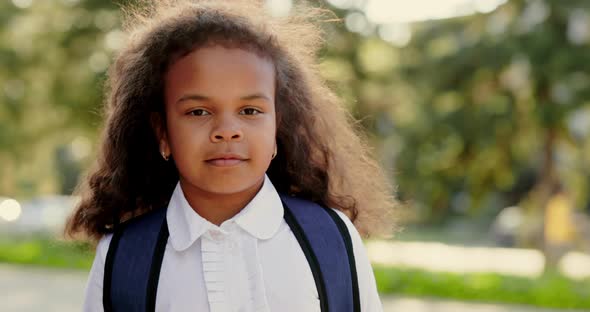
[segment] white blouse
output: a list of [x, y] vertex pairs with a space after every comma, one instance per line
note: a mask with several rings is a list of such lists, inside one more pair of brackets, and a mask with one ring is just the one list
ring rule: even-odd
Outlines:
[[[318, 294], [310, 267], [300, 246], [283, 217], [283, 207], [277, 192], [267, 176], [263, 186], [254, 198], [238, 214], [217, 226], [197, 214], [189, 205], [178, 183], [169, 203], [166, 217], [170, 233], [163, 259], [156, 300], [156, 311], [242, 312], [275, 311], [287, 312], [320, 311]], [[361, 308], [362, 312], [382, 312], [382, 307], [378, 294], [372, 269], [358, 231], [344, 213], [334, 209], [344, 221], [351, 235], [357, 269]], [[107, 252], [112, 235], [107, 235], [100, 240], [87, 284], [84, 311], [88, 312], [103, 311], [102, 296], [104, 265]]]

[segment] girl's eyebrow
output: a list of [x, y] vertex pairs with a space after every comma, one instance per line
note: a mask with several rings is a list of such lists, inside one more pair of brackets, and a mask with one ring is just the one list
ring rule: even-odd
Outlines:
[[[206, 101], [210, 100], [210, 98], [206, 96], [198, 94], [185, 94], [176, 102], [179, 103], [188, 100], [202, 101]], [[253, 94], [252, 94], [240, 97], [240, 100], [253, 100], [260, 99], [265, 100], [271, 103], [271, 99], [269, 97], [262, 93], [255, 93]]]

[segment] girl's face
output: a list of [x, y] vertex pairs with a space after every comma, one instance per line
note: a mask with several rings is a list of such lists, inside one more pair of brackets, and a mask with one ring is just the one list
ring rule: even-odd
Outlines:
[[229, 194], [247, 191], [260, 186], [275, 150], [276, 121], [275, 112], [275, 76], [272, 62], [242, 49], [230, 49], [219, 46], [208, 46], [196, 50], [173, 63], [165, 76], [165, 98], [167, 129], [160, 142], [161, 150], [173, 157], [183, 186], [199, 192], [222, 194]]

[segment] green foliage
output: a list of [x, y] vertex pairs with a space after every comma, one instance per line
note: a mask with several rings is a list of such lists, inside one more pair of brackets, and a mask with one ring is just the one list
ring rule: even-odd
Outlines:
[[[352, 70], [347, 68], [344, 80], [328, 77], [334, 80], [349, 100], [354, 113], [377, 138], [381, 157], [399, 188], [400, 197], [410, 201], [421, 212], [420, 216], [432, 221], [441, 221], [457, 212], [466, 215], [495, 214], [503, 207], [520, 203], [534, 186], [556, 176], [573, 195], [577, 206], [584, 207], [590, 198], [586, 191], [590, 185], [590, 139], [588, 99], [590, 92], [590, 54], [586, 52], [590, 46], [590, 3], [585, 1], [534, 0], [510, 0], [491, 13], [434, 21], [418, 22], [411, 25], [412, 38], [403, 48], [388, 44], [373, 37], [355, 36], [342, 30], [331, 33], [331, 46], [326, 49], [325, 63], [352, 64]], [[543, 205], [538, 205], [532, 210], [540, 210]], [[347, 67], [341, 64], [341, 72]]]
[[565, 183], [567, 189], [572, 191], [578, 206], [585, 206], [588, 197], [585, 191], [588, 186], [588, 162], [583, 160], [587, 157], [588, 133], [576, 133], [571, 118], [584, 113], [590, 88], [588, 38], [580, 30], [577, 35], [574, 23], [588, 23], [589, 3], [576, 1], [525, 1], [511, 0], [492, 13], [414, 25], [414, 36], [409, 45], [401, 50], [400, 75], [419, 91], [414, 99], [420, 113], [418, 118], [423, 121], [397, 127], [396, 131], [402, 145], [395, 166], [401, 169], [398, 182], [403, 193], [431, 208], [433, 217], [447, 215], [457, 193], [465, 192], [470, 200], [464, 210], [485, 207], [491, 196], [500, 195], [506, 205], [519, 203], [529, 191], [520, 183], [532, 176], [534, 184], [554, 176]]
[[[11, 1], [1, 1], [0, 6], [0, 78], [0, 168], [0, 194], [14, 196], [28, 196], [40, 193], [65, 193], [72, 190], [71, 174], [75, 178], [81, 172], [69, 172], [62, 178], [62, 168], [54, 166], [60, 149], [70, 148], [73, 141], [82, 139], [88, 141], [86, 145], [91, 146], [97, 135], [101, 120], [102, 85], [110, 56], [124, 38], [120, 34], [119, 9], [112, 1], [83, 0], [79, 1], [46, 1], [18, 2], [28, 7], [18, 7]], [[70, 162], [88, 164], [92, 148], [85, 148], [83, 153], [74, 152]]]

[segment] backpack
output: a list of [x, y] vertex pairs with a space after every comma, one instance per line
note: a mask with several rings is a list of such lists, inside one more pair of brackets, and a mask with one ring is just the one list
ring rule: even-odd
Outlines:
[[[279, 193], [284, 209], [284, 219], [294, 234], [310, 266], [318, 292], [321, 312], [360, 312], [358, 281], [351, 237], [344, 222], [333, 210], [316, 203]], [[116, 227], [106, 256], [103, 289], [103, 306], [105, 312], [116, 311], [134, 312], [155, 311], [156, 296], [161, 266], [169, 234], [166, 219], [166, 207], [145, 214], [122, 223]]]

